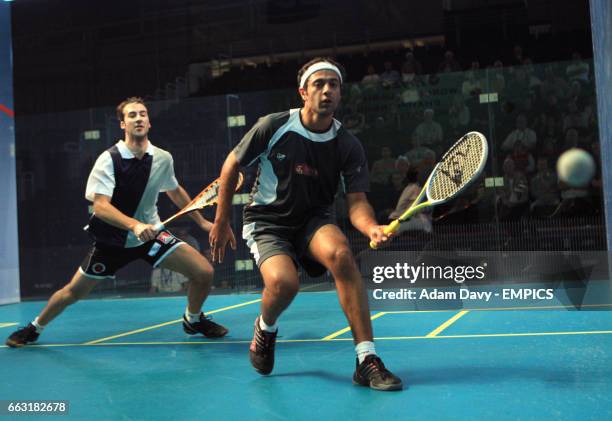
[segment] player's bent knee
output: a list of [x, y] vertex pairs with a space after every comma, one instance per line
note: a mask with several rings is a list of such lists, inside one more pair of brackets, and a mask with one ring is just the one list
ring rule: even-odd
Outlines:
[[71, 305], [75, 303], [86, 296], [86, 294], [82, 293], [80, 293], [70, 288], [66, 288], [62, 290], [62, 299], [66, 305]]
[[271, 282], [266, 282], [266, 289], [274, 295], [279, 297], [283, 297], [287, 299], [292, 298], [298, 293], [299, 288], [299, 284], [297, 281], [289, 280], [285, 278], [278, 278]]
[[192, 281], [199, 283], [205, 284], [209, 284], [212, 283], [214, 274], [214, 269], [210, 268], [203, 267], [198, 270], [190, 277]]
[[339, 271], [350, 270], [355, 266], [355, 262], [354, 257], [351, 251], [348, 247], [342, 247], [335, 249], [331, 257], [332, 269]]

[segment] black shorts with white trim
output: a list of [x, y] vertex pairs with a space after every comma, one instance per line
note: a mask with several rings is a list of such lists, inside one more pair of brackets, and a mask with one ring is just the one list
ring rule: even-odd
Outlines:
[[159, 233], [155, 239], [136, 247], [126, 248], [111, 246], [100, 243], [94, 243], [94, 244], [81, 264], [79, 269], [80, 273], [88, 277], [96, 279], [102, 279], [110, 277], [114, 277], [116, 271], [125, 266], [131, 262], [141, 259], [145, 260], [154, 267], [160, 265], [165, 258], [177, 249], [176, 248], [185, 243], [168, 231], [164, 230]]

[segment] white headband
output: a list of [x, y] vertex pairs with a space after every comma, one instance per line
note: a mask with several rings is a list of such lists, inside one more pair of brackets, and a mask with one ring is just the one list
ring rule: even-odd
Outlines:
[[329, 70], [335, 72], [338, 76], [341, 84], [343, 82], [342, 77], [340, 70], [336, 66], [331, 63], [325, 61], [321, 61], [314, 64], [307, 68], [307, 69], [302, 76], [300, 80], [300, 88], [304, 88], [307, 80], [312, 74], [318, 71], [323, 70]]

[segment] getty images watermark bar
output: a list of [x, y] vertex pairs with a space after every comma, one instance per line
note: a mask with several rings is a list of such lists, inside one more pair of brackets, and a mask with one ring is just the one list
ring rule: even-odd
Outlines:
[[515, 252], [435, 251], [420, 251], [365, 252], [360, 257], [360, 269], [367, 288], [371, 310], [417, 310], [475, 308], [493, 308], [527, 306], [569, 307], [601, 310], [612, 309], [612, 296], [608, 271], [608, 262], [612, 261], [610, 254], [606, 251], [560, 252]]
[[0, 400], [0, 416], [8, 415], [10, 417], [22, 415], [26, 416], [37, 415], [68, 415], [69, 411], [69, 401], [65, 400]]

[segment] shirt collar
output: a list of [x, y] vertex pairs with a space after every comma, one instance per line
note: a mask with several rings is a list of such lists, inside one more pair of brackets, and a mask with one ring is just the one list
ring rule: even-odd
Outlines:
[[[133, 154], [125, 144], [124, 140], [119, 140], [116, 145], [117, 145], [119, 151], [122, 158], [125, 159], [132, 159], [136, 158], [134, 154]], [[145, 154], [148, 154], [152, 156], [154, 155], [155, 147], [149, 140], [148, 143], [146, 151], [145, 149]]]
[[325, 141], [330, 140], [336, 136], [338, 131], [342, 125], [341, 122], [334, 118], [333, 119], [331, 127], [325, 132], [315, 132], [310, 130], [302, 123], [300, 110], [302, 108], [290, 109], [290, 116], [298, 120], [296, 120], [299, 125], [298, 127], [308, 134], [304, 136], [312, 140], [319, 141]]

